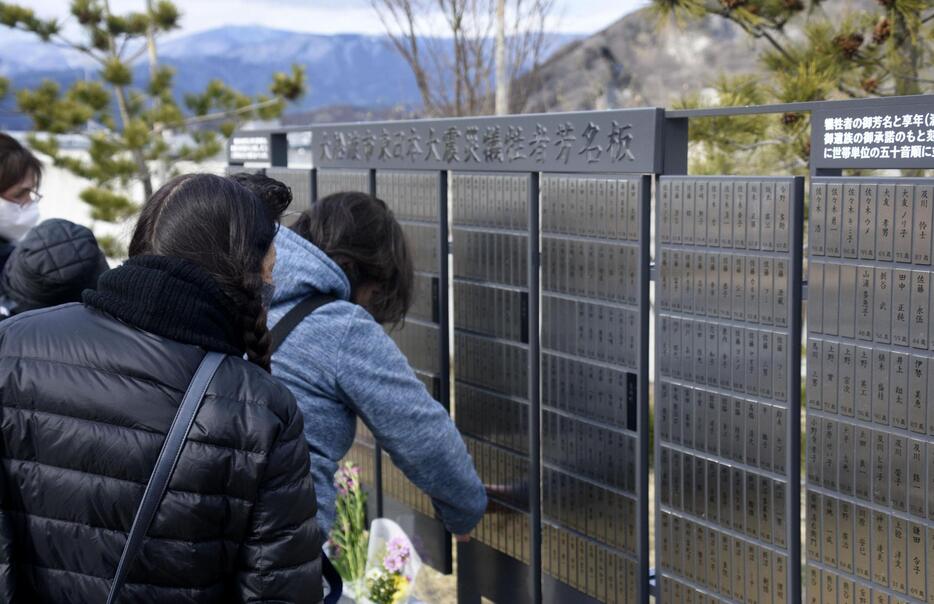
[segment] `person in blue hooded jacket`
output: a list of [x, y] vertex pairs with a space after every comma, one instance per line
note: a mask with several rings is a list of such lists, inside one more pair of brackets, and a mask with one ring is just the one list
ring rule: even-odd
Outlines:
[[[303, 413], [319, 510], [317, 521], [327, 531], [334, 522], [336, 490], [332, 482], [339, 463], [353, 445], [358, 416], [370, 428], [377, 442], [409, 480], [431, 497], [442, 523], [454, 535], [467, 535], [479, 522], [488, 504], [485, 491], [457, 428], [442, 405], [434, 400], [383, 327], [402, 323], [413, 298], [413, 263], [401, 228], [384, 202], [364, 193], [347, 192], [324, 197], [300, 215], [291, 228], [280, 228], [276, 238], [275, 289], [269, 314], [270, 330], [295, 304], [321, 293], [338, 299], [315, 310], [292, 330], [272, 358], [273, 374], [292, 391]], [[276, 186], [265, 176], [237, 175], [237, 180], [261, 196], [290, 194], [284, 185]]]

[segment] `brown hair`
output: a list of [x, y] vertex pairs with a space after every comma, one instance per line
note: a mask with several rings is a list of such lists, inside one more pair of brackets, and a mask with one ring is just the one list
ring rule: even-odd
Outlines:
[[403, 231], [393, 214], [382, 200], [362, 192], [340, 192], [328, 196], [312, 204], [311, 208], [303, 212], [291, 228], [324, 252], [343, 270], [351, 284], [352, 294], [361, 286], [373, 283], [377, 288], [367, 308], [379, 323], [395, 325], [403, 321], [413, 300], [414, 274], [413, 263]]
[[266, 324], [267, 311], [262, 302], [262, 265], [275, 237], [279, 215], [249, 190], [229, 179], [207, 174], [188, 174], [171, 180], [158, 190], [143, 206], [129, 248], [129, 256], [148, 254], [183, 258], [200, 266], [210, 274], [233, 303], [240, 318], [243, 346], [250, 361], [269, 371], [270, 365], [270, 339]]
[[11, 136], [0, 132], [0, 193], [6, 191], [17, 184], [31, 172], [35, 174], [38, 184], [42, 175], [42, 164], [31, 151], [26, 148]]

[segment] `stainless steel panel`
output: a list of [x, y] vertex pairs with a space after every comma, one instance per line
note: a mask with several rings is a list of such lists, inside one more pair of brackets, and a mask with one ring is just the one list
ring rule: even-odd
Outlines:
[[758, 181], [749, 181], [746, 183], [747, 189], [746, 198], [747, 202], [746, 211], [746, 249], [757, 250], [761, 248], [762, 207], [761, 188], [761, 183]]
[[925, 529], [923, 525], [911, 522], [908, 529], [908, 553], [907, 558], [908, 594], [912, 597], [924, 602], [927, 592], [926, 588], [925, 542]]
[[712, 180], [706, 183], [707, 189], [707, 245], [715, 247], [720, 246], [720, 224], [722, 212], [721, 209], [721, 181], [717, 180]]
[[925, 518], [925, 442], [911, 438], [908, 442], [908, 511], [917, 518]]
[[808, 333], [823, 333], [824, 329], [824, 263], [816, 260], [811, 260], [808, 264], [808, 290], [807, 309]]
[[873, 501], [880, 505], [888, 505], [889, 499], [889, 440], [888, 434], [884, 432], [874, 431], [872, 434], [872, 454], [873, 474], [872, 478], [873, 494]]
[[734, 246], [734, 239], [733, 235], [734, 227], [734, 183], [731, 181], [722, 181], [720, 191], [721, 198], [720, 209], [720, 245], [724, 248], [730, 248]]
[[827, 184], [827, 203], [825, 225], [826, 223], [826, 245], [825, 252], [827, 256], [841, 257], [841, 251], [842, 228], [843, 212], [842, 185], [838, 184]]
[[775, 245], [776, 208], [775, 191], [776, 183], [767, 181], [762, 183], [761, 188], [761, 232], [760, 241], [761, 249], [765, 251], [775, 251]]
[[840, 492], [852, 496], [854, 491], [854, 482], [855, 478], [854, 469], [855, 441], [854, 426], [847, 422], [840, 422], [838, 430], [838, 448], [837, 459], [838, 463], [837, 472], [838, 488]]
[[824, 341], [822, 344], [822, 358], [821, 362], [822, 376], [822, 381], [821, 408], [826, 411], [836, 414], [838, 407], [838, 388], [837, 384], [838, 378], [839, 351], [838, 344], [833, 341]]
[[870, 561], [871, 553], [870, 537], [871, 525], [871, 514], [868, 508], [856, 505], [854, 513], [855, 532], [854, 541], [854, 565], [855, 575], [867, 581], [872, 577], [870, 571], [871, 565]]
[[759, 569], [758, 547], [752, 543], [746, 543], [745, 548], [745, 602], [752, 604], [759, 604], [758, 593], [759, 578], [760, 567]]
[[760, 293], [759, 274], [759, 256], [750, 256], [746, 258], [745, 318], [747, 322], [755, 323], [759, 323], [759, 301], [758, 297]]
[[889, 400], [890, 372], [889, 351], [878, 349], [873, 352], [873, 421], [881, 424], [888, 425], [889, 421]]
[[859, 266], [857, 270], [856, 318], [856, 335], [859, 339], [872, 341], [873, 336], [873, 314], [874, 272], [872, 267], [868, 266]]
[[877, 188], [875, 184], [867, 182], [859, 185], [860, 220], [859, 241], [860, 259], [876, 259], [877, 215]]
[[718, 300], [718, 317], [728, 319], [732, 317], [732, 274], [733, 270], [732, 263], [733, 258], [732, 254], [724, 253], [719, 256], [719, 276], [718, 285], [719, 289]]
[[775, 325], [781, 327], [786, 327], [790, 326], [791, 308], [790, 262], [781, 257], [777, 257], [774, 263], [773, 284], [774, 299], [773, 304], [773, 312]]
[[683, 209], [682, 214], [684, 226], [683, 227], [682, 242], [686, 245], [695, 245], [696, 216], [696, 205], [694, 193], [694, 182], [686, 179], [683, 183], [682, 195], [683, 203]]
[[821, 365], [823, 357], [823, 342], [811, 336], [807, 344], [807, 351], [806, 367], [807, 373], [806, 393], [807, 408], [819, 410], [822, 408], [822, 398], [821, 394], [822, 390], [823, 373]]
[[759, 267], [759, 292], [758, 294], [759, 306], [758, 312], [759, 316], [759, 322], [764, 325], [770, 325], [774, 324], [773, 304], [774, 304], [774, 270], [773, 266], [774, 262], [772, 258], [764, 256], [760, 258]]
[[701, 179], [694, 182], [695, 216], [695, 223], [694, 240], [696, 245], [701, 246], [708, 246], [708, 241], [707, 232], [709, 219], [708, 215], [707, 198], [707, 184], [705, 180]]
[[893, 274], [894, 284], [892, 291], [892, 344], [903, 346], [909, 346], [908, 334], [911, 312], [911, 271], [896, 269]]
[[896, 185], [895, 212], [894, 257], [897, 262], [912, 262], [912, 233], [914, 224], [913, 213], [913, 187], [909, 185]]
[[864, 500], [869, 501], [871, 493], [872, 436], [871, 431], [867, 428], [860, 426], [855, 427], [854, 480], [854, 492], [857, 497]]
[[890, 361], [892, 378], [890, 390], [890, 424], [900, 428], [907, 428], [908, 396], [908, 379], [910, 371], [908, 354], [892, 353]]
[[682, 215], [683, 209], [683, 181], [677, 179], [672, 181], [671, 196], [672, 194], [671, 209], [671, 228], [670, 230], [672, 243], [678, 244], [682, 243], [683, 227]]
[[913, 227], [912, 244], [912, 261], [916, 264], [931, 265], [931, 225], [934, 218], [931, 195], [933, 187], [929, 186], [914, 185]]
[[885, 268], [875, 268], [874, 316], [874, 340], [879, 343], [891, 344], [893, 291], [893, 270]]
[[856, 393], [856, 400], [855, 405], [856, 417], [864, 421], [871, 421], [872, 415], [872, 400], [873, 394], [871, 380], [872, 375], [871, 370], [873, 361], [872, 354], [872, 349], [865, 347], [857, 347], [856, 352], [856, 366], [855, 375], [856, 385], [855, 389]]
[[842, 238], [842, 254], [844, 258], [858, 258], [859, 208], [859, 189], [856, 183], [851, 182], [843, 185], [843, 215]]
[[890, 438], [891, 455], [890, 464], [890, 501], [893, 508], [900, 511], [907, 511], [908, 489], [908, 443], [906, 438], [900, 435], [894, 434]]
[[853, 417], [855, 413], [855, 390], [856, 386], [855, 381], [856, 351], [854, 345], [843, 344], [840, 348], [839, 358], [838, 381], [838, 406], [841, 414], [849, 417]]
[[890, 583], [893, 590], [903, 594], [907, 594], [908, 542], [909, 523], [896, 515], [891, 518], [890, 565], [891, 578]]
[[822, 299], [823, 303], [822, 314], [822, 333], [833, 335], [838, 335], [839, 315], [839, 309], [840, 265], [831, 263], [824, 266], [823, 285], [823, 294]]
[[877, 259], [891, 261], [894, 257], [894, 245], [896, 225], [895, 205], [896, 205], [894, 184], [878, 184], [877, 194], [878, 198], [876, 241], [876, 251]]
[[823, 183], [811, 183], [811, 197], [810, 210], [808, 220], [809, 230], [808, 235], [809, 251], [810, 256], [823, 256], [825, 252], [826, 228], [825, 220], [826, 214], [826, 191], [827, 185]]
[[844, 265], [840, 267], [840, 284], [838, 293], [839, 299], [839, 324], [838, 329], [840, 337], [856, 338], [856, 330], [855, 325], [856, 321], [857, 291], [857, 267], [854, 265]]
[[733, 184], [733, 196], [734, 200], [733, 211], [733, 247], [737, 249], [745, 249], [747, 246], [747, 184], [743, 181], [735, 181]]
[[910, 362], [908, 408], [908, 424], [912, 432], [925, 434], [925, 415], [927, 400], [928, 367], [929, 361], [927, 356], [911, 355]]
[[840, 501], [838, 509], [839, 513], [837, 524], [838, 536], [838, 556], [837, 565], [839, 569], [851, 574], [854, 572], [854, 514], [853, 505], [846, 501]]
[[872, 533], [870, 537], [870, 542], [872, 546], [872, 581], [884, 587], [889, 587], [889, 515], [882, 512], [872, 511]]
[[731, 304], [732, 308], [732, 317], [734, 321], [746, 321], [745, 309], [746, 287], [746, 277], [747, 273], [746, 268], [747, 257], [738, 254], [734, 254], [732, 263], [733, 269], [732, 285], [733, 291]]
[[834, 498], [825, 495], [821, 497], [821, 508], [822, 512], [821, 521], [822, 543], [822, 560], [824, 564], [831, 566], [836, 566], [838, 558], [837, 547], [839, 533], [837, 525], [838, 513], [838, 501]]
[[911, 287], [910, 335], [911, 347], [927, 350], [929, 346], [930, 310], [930, 271], [912, 271], [911, 282]]
[[790, 248], [790, 244], [792, 189], [792, 184], [786, 181], [780, 181], [776, 183], [775, 202], [775, 245], [774, 249], [779, 252], [788, 252]]

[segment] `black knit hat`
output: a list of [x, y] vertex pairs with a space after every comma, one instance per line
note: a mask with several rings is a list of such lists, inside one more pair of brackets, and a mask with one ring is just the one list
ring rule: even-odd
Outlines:
[[61, 219], [52, 219], [43, 222], [32, 229], [16, 246], [4, 267], [0, 283], [3, 295], [15, 304], [14, 313], [72, 302], [80, 301], [83, 290], [96, 287], [98, 279], [109, 267], [93, 233], [86, 227]]

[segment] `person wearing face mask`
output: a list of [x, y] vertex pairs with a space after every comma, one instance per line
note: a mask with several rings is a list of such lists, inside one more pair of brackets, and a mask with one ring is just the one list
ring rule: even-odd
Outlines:
[[38, 223], [39, 214], [38, 201], [42, 198], [38, 191], [42, 174], [42, 164], [34, 155], [14, 138], [4, 133], [0, 133], [0, 267], [4, 264], [18, 241], [22, 239], [30, 229]]

